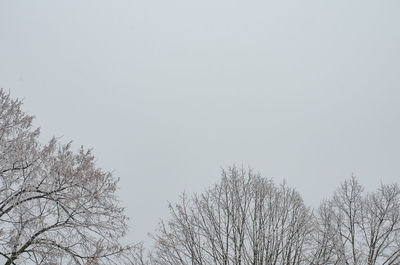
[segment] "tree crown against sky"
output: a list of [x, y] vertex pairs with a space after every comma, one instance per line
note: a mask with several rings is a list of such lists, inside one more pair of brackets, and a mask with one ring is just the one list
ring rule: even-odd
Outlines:
[[184, 193], [181, 197], [181, 202], [175, 206], [169, 205], [172, 217], [168, 222], [162, 223], [155, 237], [156, 243], [154, 260], [156, 264], [209, 264], [297, 264], [304, 260], [306, 239], [310, 233], [311, 210], [305, 206], [301, 197], [295, 190], [288, 187], [284, 184], [276, 186], [271, 179], [265, 179], [251, 171], [247, 171], [233, 167], [222, 171], [222, 177], [221, 182], [200, 195], [188, 198]]
[[182, 194], [178, 203], [174, 205], [170, 204], [170, 218], [161, 221], [159, 227], [153, 235], [154, 245], [147, 260], [142, 252], [137, 261], [140, 264], [157, 264], [162, 265], [185, 264], [262, 265], [332, 265], [336, 264], [353, 265], [392, 265], [400, 263], [400, 190], [397, 184], [387, 185], [383, 184], [375, 191], [367, 193], [354, 176], [340, 185], [331, 198], [325, 200], [314, 210], [304, 204], [302, 197], [295, 189], [289, 188], [286, 184], [276, 185], [273, 180], [264, 178], [250, 170], [232, 167], [222, 171], [222, 180], [204, 192], [190, 196]]
[[54, 137], [45, 146], [38, 141], [40, 131], [32, 126], [33, 117], [23, 112], [21, 100], [13, 99], [2, 89], [0, 93], [0, 260], [6, 264], [121, 264], [121, 262], [129, 262], [128, 256], [131, 246], [120, 243], [121, 238], [127, 233], [127, 217], [116, 196], [118, 179], [111, 174], [97, 167], [92, 152], [81, 147], [78, 152], [73, 152], [70, 144], [62, 144]]

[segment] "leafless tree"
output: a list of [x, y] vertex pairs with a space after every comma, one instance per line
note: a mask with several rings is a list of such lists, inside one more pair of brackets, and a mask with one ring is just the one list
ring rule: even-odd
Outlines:
[[174, 206], [170, 205], [171, 219], [165, 222], [161, 222], [159, 229], [154, 236], [155, 242], [155, 250], [150, 263], [167, 265], [188, 264], [204, 265], [209, 264], [234, 265], [247, 264], [260, 265], [285, 264], [289, 265], [306, 264], [307, 246], [311, 237], [311, 212], [304, 204], [302, 199], [298, 193], [284, 184], [277, 186], [269, 179], [265, 179], [249, 170], [240, 169], [233, 167], [226, 170], [222, 170], [222, 181], [202, 194], [189, 197], [184, 193], [181, 197], [180, 203]]
[[82, 148], [76, 153], [71, 151], [71, 144], [62, 145], [54, 138], [46, 145], [41, 145], [38, 140], [40, 129], [33, 129], [32, 122], [33, 117], [26, 114], [21, 110], [21, 101], [13, 99], [4, 90], [0, 90], [0, 261], [7, 265], [14, 264], [121, 264], [129, 260], [122, 261], [131, 247], [120, 244], [120, 239], [127, 231], [127, 218], [116, 197], [117, 179], [110, 173], [97, 168], [91, 151]]
[[400, 190], [397, 184], [387, 185], [381, 184], [380, 188], [374, 192], [365, 193], [363, 188], [358, 182], [354, 176], [343, 183], [330, 200], [323, 203], [318, 210], [316, 217], [318, 228], [315, 233], [316, 242], [314, 259], [310, 264], [353, 264], [351, 265], [366, 264], [370, 265], [379, 264], [400, 264]]
[[305, 206], [300, 195], [285, 184], [275, 185], [271, 179], [266, 179], [251, 171], [233, 167], [222, 171], [222, 178], [220, 182], [199, 195], [188, 196], [184, 193], [176, 205], [169, 205], [171, 216], [167, 221], [161, 221], [157, 232], [153, 235], [154, 245], [149, 259], [143, 258], [143, 248], [137, 264], [144, 265], [203, 265], [207, 264], [266, 265], [395, 265], [400, 264], [400, 189], [397, 184], [386, 185], [382, 184], [375, 192], [365, 192], [355, 177], [343, 182], [330, 199], [325, 199], [316, 210], [312, 211]]
[[271, 179], [266, 179], [252, 172], [234, 167], [222, 171], [222, 181], [201, 194], [188, 197], [185, 193], [181, 196], [179, 204], [170, 205], [171, 219], [161, 222], [158, 230], [153, 236], [155, 244], [149, 260], [142, 259], [142, 264], [159, 264], [168, 265], [177, 264], [188, 265], [219, 264], [270, 265], [274, 264], [285, 265], [293, 264], [300, 265], [395, 265], [400, 264], [400, 190], [397, 184], [386, 185], [382, 184], [379, 189], [373, 192], [366, 192], [354, 176], [340, 185], [331, 198], [323, 201], [320, 206], [313, 212], [305, 206], [299, 194], [284, 184], [276, 186]]

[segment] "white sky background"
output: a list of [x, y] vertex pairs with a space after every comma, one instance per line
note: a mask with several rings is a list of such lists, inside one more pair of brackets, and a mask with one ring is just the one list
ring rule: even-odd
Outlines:
[[166, 200], [175, 201], [182, 191], [199, 192], [219, 180], [220, 167], [233, 164], [251, 166], [267, 177], [274, 177], [278, 182], [285, 178], [289, 185], [298, 189], [308, 204], [315, 206], [338, 186], [340, 182], [354, 173], [367, 188], [375, 188], [381, 182], [400, 181], [400, 1], [347, 0], [323, 1], [149, 0], [78, 1], [30, 0], [21, 1], [0, 0], [0, 87], [11, 90], [12, 96], [24, 98], [24, 109], [37, 117], [35, 124], [41, 127], [45, 140], [53, 136], [63, 136], [62, 141], [73, 140], [76, 146], [93, 147], [100, 167], [113, 171], [120, 179], [120, 197], [131, 219], [130, 241], [146, 240], [146, 234], [153, 231], [159, 218], [168, 216]]

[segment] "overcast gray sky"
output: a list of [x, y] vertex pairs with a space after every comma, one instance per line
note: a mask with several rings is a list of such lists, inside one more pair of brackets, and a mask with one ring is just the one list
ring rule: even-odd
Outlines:
[[24, 109], [37, 117], [35, 124], [41, 127], [45, 140], [53, 136], [63, 136], [62, 141], [73, 140], [76, 146], [93, 147], [100, 167], [113, 171], [120, 179], [120, 197], [131, 219], [130, 241], [143, 240], [155, 227], [159, 219], [168, 216], [166, 200], [175, 201], [181, 191], [199, 192], [219, 180], [220, 167], [233, 164], [251, 166], [267, 177], [274, 177], [278, 182], [285, 178], [289, 185], [298, 189], [308, 205], [316, 205], [353, 173], [369, 188], [375, 188], [380, 181], [391, 182], [400, 180], [400, 0], [275, 1], [197, 0], [96, 0], [88, 1], [0, 0], [0, 87], [11, 90], [12, 96], [24, 98]]

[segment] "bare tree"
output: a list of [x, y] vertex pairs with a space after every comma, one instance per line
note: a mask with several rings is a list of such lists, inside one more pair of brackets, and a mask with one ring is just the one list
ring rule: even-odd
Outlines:
[[12, 264], [121, 264], [122, 258], [126, 257], [130, 247], [121, 244], [120, 239], [127, 231], [127, 218], [116, 197], [117, 179], [110, 173], [97, 168], [90, 150], [81, 149], [76, 153], [71, 151], [71, 144], [62, 145], [54, 138], [46, 145], [41, 145], [38, 140], [40, 131], [32, 127], [32, 118], [21, 110], [21, 101], [12, 99], [9, 94], [0, 89], [0, 261], [7, 265]]
[[351, 265], [366, 264], [370, 265], [379, 264], [400, 264], [400, 249], [399, 245], [400, 231], [400, 190], [397, 184], [387, 185], [381, 184], [380, 188], [374, 192], [365, 193], [363, 188], [353, 176], [351, 179], [344, 182], [334, 194], [331, 200], [324, 202], [317, 211], [316, 218], [318, 224], [318, 228], [315, 233], [316, 242], [314, 258], [312, 264], [353, 264]]
[[170, 265], [202, 265], [206, 264], [237, 265], [348, 265], [400, 265], [400, 189], [397, 184], [386, 185], [382, 184], [375, 192], [365, 192], [355, 177], [343, 182], [330, 199], [326, 200], [313, 212], [305, 206], [300, 195], [285, 184], [275, 185], [271, 179], [266, 179], [250, 171], [233, 167], [222, 171], [222, 178], [220, 182], [199, 195], [189, 196], [182, 193], [179, 204], [169, 205], [171, 216], [167, 221], [161, 221], [159, 228], [153, 236], [154, 246], [149, 259], [144, 259], [141, 254], [138, 264], [145, 265], [155, 264]]
[[189, 197], [185, 194], [181, 195], [180, 203], [174, 206], [170, 205], [171, 219], [166, 222], [161, 222], [159, 229], [154, 236], [155, 242], [155, 249], [152, 259], [152, 264], [185, 264], [219, 264], [224, 265], [233, 264], [237, 265], [244, 264], [262, 265], [267, 264], [306, 264], [307, 247], [311, 234], [311, 212], [304, 204], [299, 194], [284, 184], [277, 186], [269, 179], [265, 179], [249, 170], [240, 169], [233, 167], [226, 170], [222, 170], [222, 181], [202, 194]]

